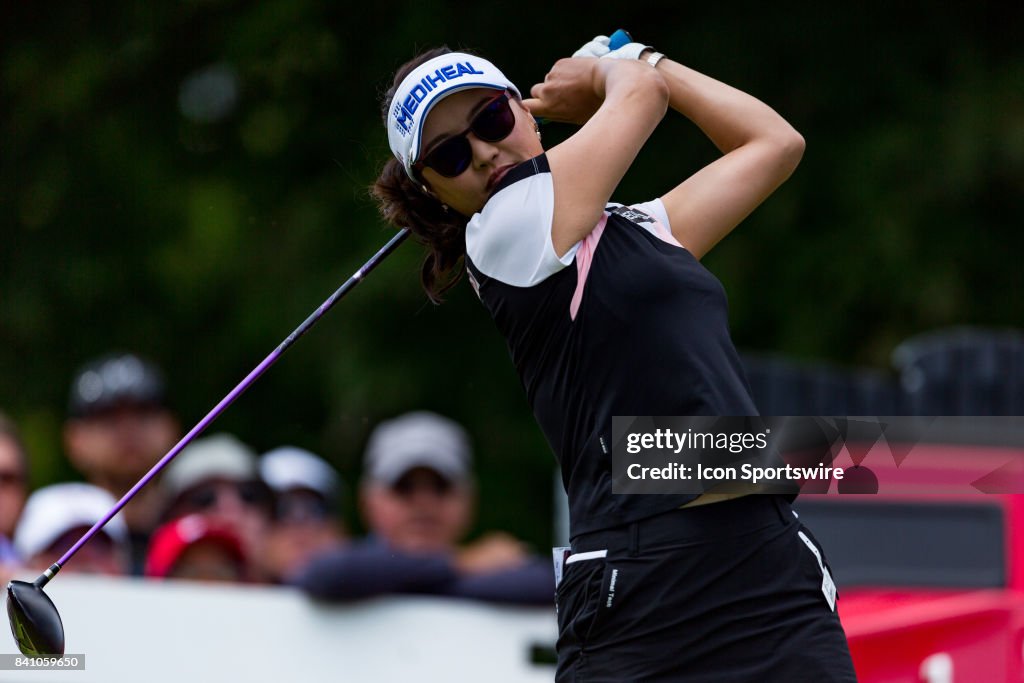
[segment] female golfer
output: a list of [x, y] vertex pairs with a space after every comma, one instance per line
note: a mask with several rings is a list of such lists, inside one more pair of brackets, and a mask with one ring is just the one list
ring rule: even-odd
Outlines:
[[[473, 54], [438, 49], [421, 55], [400, 68], [382, 106], [392, 153], [373, 189], [386, 219], [409, 228], [428, 249], [421, 282], [435, 302], [464, 272], [504, 336], [538, 422], [558, 458], [570, 504], [572, 551], [556, 593], [559, 627], [557, 681], [625, 681], [820, 682], [856, 680], [845, 638], [835, 610], [835, 591], [819, 548], [782, 497], [773, 495], [613, 495], [611, 487], [611, 422], [614, 415], [753, 415], [757, 413], [729, 334], [724, 287], [698, 261], [793, 172], [804, 150], [803, 138], [771, 108], [750, 96], [633, 43], [599, 57], [604, 40], [584, 46], [591, 56], [560, 59], [526, 99], [495, 65]], [[669, 107], [687, 117], [721, 150], [722, 156], [657, 199], [627, 206], [610, 203], [612, 193]], [[578, 132], [545, 152], [534, 117], [580, 124]]]

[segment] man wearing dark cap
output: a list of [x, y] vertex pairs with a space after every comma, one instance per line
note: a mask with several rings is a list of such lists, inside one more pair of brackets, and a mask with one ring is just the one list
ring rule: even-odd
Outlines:
[[[91, 483], [105, 490], [118, 499], [140, 479], [180, 439], [180, 425], [167, 404], [163, 375], [153, 363], [129, 353], [116, 353], [94, 359], [78, 370], [71, 385], [68, 416], [64, 428], [65, 449], [72, 464]], [[146, 487], [141, 490], [122, 511], [130, 533], [133, 574], [140, 574], [150, 534], [158, 520], [160, 501], [157, 487]]]
[[466, 431], [453, 420], [422, 410], [384, 422], [375, 429], [366, 447], [364, 476], [360, 489], [362, 511], [371, 535], [367, 540], [320, 555], [289, 579], [315, 597], [331, 600], [358, 599], [386, 593], [417, 593], [454, 596], [513, 603], [551, 604], [554, 588], [551, 562], [529, 555], [523, 544], [504, 533], [491, 533], [466, 546], [458, 545], [472, 525], [475, 503], [475, 487], [471, 470], [471, 449]]

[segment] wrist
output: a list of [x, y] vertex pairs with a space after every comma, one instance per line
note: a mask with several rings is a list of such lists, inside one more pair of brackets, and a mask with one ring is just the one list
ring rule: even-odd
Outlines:
[[601, 59], [608, 59], [627, 60], [632, 61], [640, 59], [641, 53], [651, 48], [651, 46], [638, 42], [630, 42], [614, 50], [612, 50], [602, 56]]

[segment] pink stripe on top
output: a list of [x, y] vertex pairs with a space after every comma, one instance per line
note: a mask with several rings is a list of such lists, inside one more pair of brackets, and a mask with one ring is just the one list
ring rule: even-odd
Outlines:
[[598, 243], [603, 233], [609, 215], [605, 212], [595, 227], [584, 239], [580, 244], [575, 257], [578, 275], [577, 284], [570, 306], [570, 319], [575, 320], [581, 301], [585, 285]]
[[677, 240], [654, 215], [648, 214], [653, 219], [655, 231], [654, 232], [655, 236], [668, 243], [681, 248], [684, 248]]

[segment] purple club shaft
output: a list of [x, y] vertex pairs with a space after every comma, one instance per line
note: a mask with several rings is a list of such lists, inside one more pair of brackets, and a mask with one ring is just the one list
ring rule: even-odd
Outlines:
[[[409, 234], [408, 229], [402, 229], [360, 268], [231, 391], [122, 497], [110, 511], [87, 531], [56, 563], [55, 573], [97, 532], [104, 526], [146, 485], [197, 436], [201, 433], [229, 406], [257, 380], [265, 371], [271, 367], [290, 346], [310, 329], [315, 323], [401, 243]], [[48, 577], [39, 586], [45, 585]]]

